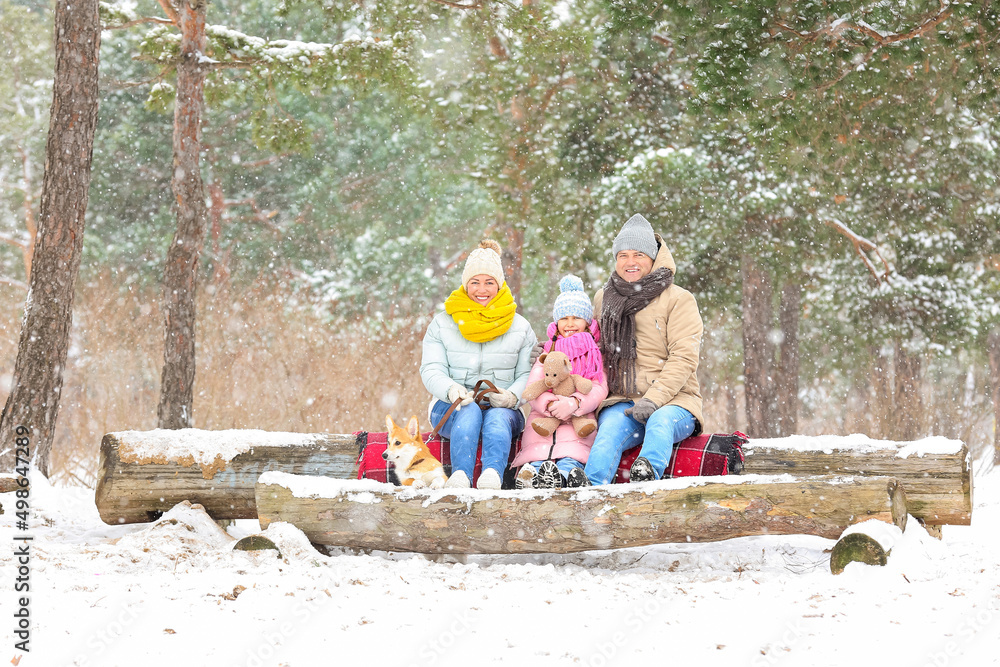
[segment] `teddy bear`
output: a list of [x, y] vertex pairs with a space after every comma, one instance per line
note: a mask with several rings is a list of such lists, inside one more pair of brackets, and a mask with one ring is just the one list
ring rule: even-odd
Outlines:
[[[547, 390], [558, 396], [570, 396], [576, 392], [586, 394], [590, 392], [593, 386], [592, 381], [571, 372], [572, 368], [570, 359], [565, 353], [555, 351], [540, 355], [538, 360], [543, 365], [544, 379], [529, 384], [522, 394], [522, 398], [529, 401], [533, 400]], [[597, 427], [597, 422], [592, 412], [588, 415], [571, 417], [570, 421], [576, 434], [581, 437], [589, 436]], [[562, 421], [554, 417], [538, 417], [531, 422], [531, 426], [540, 436], [550, 436]]]

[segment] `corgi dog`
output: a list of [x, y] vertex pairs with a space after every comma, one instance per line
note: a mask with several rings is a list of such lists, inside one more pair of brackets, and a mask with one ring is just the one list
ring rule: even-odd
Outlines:
[[396, 473], [402, 485], [417, 488], [428, 487], [432, 489], [442, 488], [447, 480], [442, 464], [434, 456], [420, 437], [418, 420], [416, 416], [411, 417], [405, 429], [396, 425], [390, 416], [386, 416], [386, 424], [388, 433], [387, 447], [383, 455], [384, 460], [394, 463]]

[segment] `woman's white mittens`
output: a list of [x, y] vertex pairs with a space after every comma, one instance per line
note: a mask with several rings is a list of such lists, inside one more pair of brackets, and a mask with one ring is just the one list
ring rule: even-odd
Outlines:
[[506, 408], [512, 409], [516, 407], [518, 402], [518, 397], [510, 391], [502, 388], [499, 393], [495, 392], [488, 393], [489, 402], [493, 407]]
[[461, 399], [460, 405], [456, 407], [456, 410], [472, 402], [474, 396], [472, 392], [466, 388], [456, 383], [449, 388], [447, 396], [450, 403], [453, 403], [457, 400]]

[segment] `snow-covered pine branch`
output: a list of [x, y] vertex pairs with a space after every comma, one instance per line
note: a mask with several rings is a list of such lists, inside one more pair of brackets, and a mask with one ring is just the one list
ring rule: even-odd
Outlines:
[[[884, 281], [888, 282], [891, 271], [891, 267], [882, 254], [877, 244], [855, 233], [843, 223], [834, 219], [825, 220], [827, 225], [831, 226], [838, 232], [850, 240], [854, 249], [878, 283]], [[872, 252], [877, 256], [884, 266], [884, 272], [880, 275], [866, 252]]]

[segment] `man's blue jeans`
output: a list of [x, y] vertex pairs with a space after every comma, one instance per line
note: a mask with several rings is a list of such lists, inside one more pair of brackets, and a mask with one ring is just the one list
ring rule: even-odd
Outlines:
[[685, 409], [670, 405], [658, 408], [644, 424], [624, 414], [624, 410], [632, 406], [634, 402], [627, 401], [614, 404], [602, 410], [598, 416], [598, 430], [585, 469], [588, 478], [593, 485], [608, 484], [613, 480], [624, 451], [642, 443], [640, 455], [649, 461], [658, 478], [662, 477], [671, 455], [674, 444], [692, 435], [696, 424], [694, 416]]
[[[439, 431], [441, 436], [450, 440], [450, 450], [452, 473], [463, 470], [471, 482], [480, 436], [482, 440], [482, 470], [494, 468], [502, 479], [508, 463], [513, 438], [524, 429], [524, 417], [521, 411], [512, 409], [491, 407], [482, 411], [478, 405], [471, 403], [453, 412], [446, 423]], [[432, 425], [437, 424], [451, 404], [438, 400], [432, 407], [430, 418]]]

